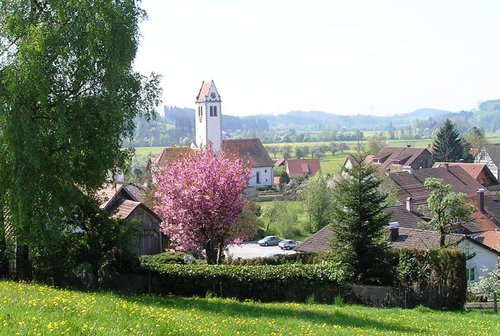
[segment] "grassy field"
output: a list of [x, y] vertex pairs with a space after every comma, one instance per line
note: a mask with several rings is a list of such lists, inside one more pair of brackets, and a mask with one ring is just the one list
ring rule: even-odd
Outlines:
[[[333, 157], [331, 153], [327, 153], [321, 160], [321, 164], [322, 172], [327, 173], [338, 173], [349, 152], [348, 151], [342, 154], [338, 151]], [[135, 157], [134, 162], [141, 166], [145, 166], [147, 161], [148, 157], [160, 154], [164, 147], [135, 147]], [[426, 147], [432, 144], [432, 139], [420, 139], [416, 140], [386, 140], [387, 146], [403, 147], [409, 145], [413, 147]], [[300, 146], [301, 147], [307, 146], [312, 147], [323, 145], [327, 145], [331, 142], [305, 142], [301, 143], [293, 143], [289, 144], [285, 143], [279, 143], [263, 144], [266, 146], [273, 146], [282, 147], [288, 145], [292, 147]], [[487, 140], [491, 143], [500, 143], [500, 132], [492, 133], [487, 134]], [[357, 146], [357, 141], [343, 141], [352, 148]], [[275, 157], [271, 155], [273, 159], [279, 158], [279, 154]]]
[[424, 309], [405, 310], [397, 309], [381, 309], [356, 306], [283, 303], [271, 303], [241, 302], [228, 299], [206, 298], [190, 298], [139, 296], [122, 296], [110, 293], [87, 293], [56, 289], [44, 286], [0, 281], [0, 335], [187, 335], [410, 335], [414, 334], [429, 335], [500, 335], [500, 315], [475, 312], [441, 312]]

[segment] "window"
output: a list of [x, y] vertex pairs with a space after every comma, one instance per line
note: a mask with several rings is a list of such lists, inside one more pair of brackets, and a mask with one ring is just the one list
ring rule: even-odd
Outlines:
[[260, 184], [260, 172], [256, 172], [256, 184]]
[[203, 121], [202, 120], [202, 106], [198, 106], [198, 114], [199, 122]]
[[211, 117], [216, 117], [217, 115], [217, 106], [210, 106], [209, 112]]
[[475, 267], [471, 268], [468, 268], [467, 271], [467, 277], [468, 281], [475, 281]]

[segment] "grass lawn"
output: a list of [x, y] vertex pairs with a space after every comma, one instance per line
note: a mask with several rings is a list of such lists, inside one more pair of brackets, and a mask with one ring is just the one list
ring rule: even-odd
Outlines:
[[310, 304], [241, 302], [228, 299], [137, 296], [123, 296], [111, 293], [87, 293], [56, 289], [44, 286], [0, 281], [0, 335], [188, 335], [410, 335], [414, 334], [433, 335], [500, 335], [500, 315], [475, 312], [439, 312], [426, 309], [403, 310], [399, 309], [381, 309], [358, 306], [343, 306]]

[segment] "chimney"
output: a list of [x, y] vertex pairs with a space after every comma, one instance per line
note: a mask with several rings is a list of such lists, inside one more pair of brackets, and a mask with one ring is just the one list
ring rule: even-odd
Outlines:
[[449, 170], [449, 163], [444, 163], [444, 167], [445, 167], [448, 172]]
[[390, 222], [389, 225], [389, 238], [390, 242], [392, 242], [398, 239], [399, 235], [399, 223], [397, 222]]
[[485, 189], [481, 188], [477, 190], [478, 198], [479, 210], [482, 212], [484, 212], [484, 190]]
[[412, 197], [407, 197], [406, 202], [406, 210], [409, 212], [414, 212], [414, 206]]

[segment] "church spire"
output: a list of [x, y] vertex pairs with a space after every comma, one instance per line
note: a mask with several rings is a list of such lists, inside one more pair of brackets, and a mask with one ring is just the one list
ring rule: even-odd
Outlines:
[[222, 146], [221, 109], [221, 98], [213, 81], [204, 81], [196, 97], [195, 140], [197, 147], [206, 147], [210, 142], [214, 151], [220, 151]]

